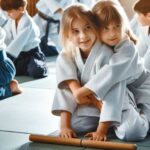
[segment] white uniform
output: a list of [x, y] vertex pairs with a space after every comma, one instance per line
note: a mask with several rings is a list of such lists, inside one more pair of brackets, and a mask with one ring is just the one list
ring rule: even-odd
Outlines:
[[[105, 95], [110, 89], [112, 87], [119, 81], [127, 80], [127, 84], [129, 84], [129, 88], [134, 95], [132, 98], [133, 102], [135, 98], [135, 103], [145, 115], [141, 116], [135, 111], [131, 108], [127, 111], [130, 115], [131, 116], [127, 119], [126, 117], [122, 117], [126, 119], [123, 119], [121, 125], [116, 129], [116, 133], [117, 135], [120, 139], [131, 140], [139, 140], [144, 139], [149, 129], [149, 125], [148, 121], [150, 121], [150, 100], [149, 102], [150, 94], [150, 74], [149, 72], [145, 73], [145, 69], [144, 69], [143, 65], [139, 59], [137, 52], [133, 44], [127, 40], [123, 41], [118, 45], [114, 48], [114, 54], [110, 60], [109, 65], [105, 65], [96, 75], [93, 79], [88, 82], [85, 86], [93, 91], [101, 98], [105, 97]], [[105, 80], [99, 80], [104, 77], [105, 75]], [[95, 85], [94, 83], [100, 83]], [[134, 117], [134, 122], [133, 120]]]
[[40, 42], [39, 36], [40, 32], [38, 28], [35, 23], [34, 23], [32, 19], [28, 14], [27, 11], [21, 18], [18, 24], [17, 29], [16, 27], [15, 20], [10, 19], [8, 23], [7, 24], [5, 29], [8, 31], [6, 31], [10, 36], [11, 34], [11, 40], [10, 38], [8, 42], [6, 37], [6, 41], [7, 45], [6, 52], [8, 53], [14, 57], [15, 58], [17, 58], [20, 53], [23, 52], [27, 52], [34, 48], [38, 46]]
[[[112, 111], [109, 115], [108, 106], [109, 106], [106, 100], [105, 99], [114, 88], [115, 91], [115, 86], [124, 83], [125, 88], [126, 86], [126, 79], [128, 83], [132, 82], [141, 75], [143, 71], [143, 66], [139, 63], [138, 65], [138, 59], [137, 54], [132, 44], [130, 45], [126, 40], [122, 42], [115, 48], [116, 52], [109, 61], [109, 64], [104, 65], [100, 70], [96, 72], [96, 75], [91, 78], [84, 86], [85, 86], [93, 91], [100, 99], [104, 99], [103, 108], [105, 108], [106, 112], [104, 110], [101, 112], [100, 121], [107, 121], [108, 115], [110, 118]], [[123, 98], [122, 96], [119, 100], [124, 98], [125, 100], [122, 109], [127, 109], [127, 112], [132, 112], [131, 115], [127, 115], [126, 118], [130, 119], [130, 117], [137, 119], [134, 123], [130, 122], [132, 124], [126, 124], [124, 119], [121, 122], [120, 128], [116, 132], [118, 137], [122, 139], [131, 140], [138, 139], [143, 139], [146, 135], [148, 129], [147, 120], [143, 124], [143, 119], [139, 116], [138, 112], [131, 106], [127, 107], [128, 99], [129, 99], [125, 92], [125, 94]], [[62, 56], [64, 60], [65, 61], [61, 61], [61, 64], [63, 68], [58, 70], [58, 75], [62, 74], [62, 76], [58, 76], [58, 85], [60, 89], [64, 86], [63, 82], [61, 84], [61, 80], [63, 81], [63, 77], [64, 81], [69, 79], [73, 79], [70, 77], [74, 76], [74, 79], [77, 79], [77, 75], [75, 67], [72, 62], [71, 59], [66, 59], [67, 56]], [[115, 94], [109, 95], [113, 96], [113, 101], [117, 102], [117, 98], [114, 98], [115, 95], [116, 97], [116, 92], [118, 95], [120, 91], [123, 94], [118, 88], [115, 92]], [[138, 132], [137, 136], [133, 136], [135, 129], [137, 130], [138, 127], [140, 131]], [[89, 74], [85, 72], [85, 79], [88, 78]], [[124, 134], [126, 133], [121, 133], [122, 131], [122, 126], [124, 130], [125, 129], [127, 129], [123, 131], [128, 133]], [[147, 127], [143, 129], [143, 125], [145, 126], [146, 123]], [[137, 128], [134, 128], [136, 124], [138, 124]], [[117, 109], [116, 110], [116, 112], [114, 111], [117, 115]], [[87, 70], [91, 70], [89, 67]], [[65, 80], [64, 76], [67, 76]], [[130, 93], [127, 89], [126, 92], [127, 92]], [[111, 101], [109, 101], [109, 104], [111, 104]], [[75, 107], [69, 107], [71, 109]], [[122, 88], [119, 88], [123, 90], [123, 85]], [[119, 108], [119, 107], [116, 106], [115, 108]], [[63, 71], [65, 70], [65, 67], [67, 71]], [[62, 100], [60, 97], [60, 101]], [[90, 65], [87, 66], [90, 67]], [[107, 105], [104, 104], [107, 103]], [[134, 117], [131, 116], [134, 115]], [[126, 51], [123, 50], [125, 49]], [[109, 107], [112, 108], [114, 107]]]
[[132, 18], [130, 22], [130, 25], [132, 30], [137, 37], [139, 36], [140, 28], [141, 26], [138, 20], [138, 16], [136, 13]]
[[142, 57], [144, 65], [146, 69], [150, 70], [150, 34], [148, 34], [149, 26], [145, 26], [147, 27], [141, 27], [140, 30], [141, 28], [139, 35], [140, 33], [139, 37], [140, 35], [139, 40], [139, 42], [137, 46], [140, 58], [141, 57]]
[[[51, 17], [56, 20], [60, 20], [61, 14], [55, 12], [59, 9], [62, 8], [64, 9], [65, 7], [70, 5], [71, 3], [72, 5], [72, 0], [39, 0], [36, 5], [37, 10], [43, 14], [49, 17]], [[60, 43], [58, 35], [58, 27], [59, 25], [55, 23], [50, 23], [49, 28], [48, 39], [48, 43], [46, 44], [56, 46], [57, 50], [60, 51], [61, 49]], [[45, 35], [46, 31], [47, 21], [43, 19], [37, 14], [33, 17], [33, 18], [37, 25], [39, 26], [40, 30], [40, 36], [41, 38]]]
[[8, 19], [4, 12], [3, 12], [1, 8], [0, 9], [0, 27], [4, 27], [4, 26], [7, 22]]
[[6, 45], [7, 43], [6, 51], [7, 53], [9, 58], [11, 58], [15, 65], [17, 73], [16, 71], [17, 76], [18, 75], [25, 75], [30, 76], [35, 78], [39, 78], [46, 77], [47, 75], [47, 69], [44, 62], [44, 55], [39, 48], [40, 38], [39, 39], [40, 32], [37, 25], [34, 23], [33, 19], [29, 16], [27, 12], [25, 12], [19, 21], [17, 27], [16, 26], [15, 20], [11, 19], [10, 18], [8, 22], [5, 26], [5, 29], [7, 33], [6, 35], [8, 35], [6, 39]]

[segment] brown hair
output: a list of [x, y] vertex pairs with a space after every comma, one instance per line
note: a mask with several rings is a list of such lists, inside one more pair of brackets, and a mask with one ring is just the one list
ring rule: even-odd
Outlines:
[[14, 9], [19, 9], [19, 7], [25, 7], [27, 4], [27, 0], [0, 0], [0, 5], [3, 10], [6, 11]]
[[136, 43], [136, 39], [135, 36], [131, 30], [131, 28], [130, 28], [128, 20], [124, 10], [121, 5], [117, 2], [115, 2], [112, 0], [99, 0], [94, 6], [92, 9], [92, 12], [97, 16], [99, 23], [100, 32], [102, 31], [100, 30], [107, 26], [111, 23], [121, 24], [121, 25], [125, 26], [126, 30], [126, 32], [130, 38], [134, 43]]
[[90, 10], [84, 5], [82, 4], [77, 3], [73, 5], [71, 5], [64, 10], [61, 20], [60, 27], [60, 36], [63, 47], [64, 45], [64, 48], [68, 41], [67, 40], [67, 39], [71, 30], [72, 22], [76, 19], [82, 20], [86, 20], [91, 26], [92, 28], [93, 26], [93, 30], [98, 37], [97, 29], [98, 31], [98, 26], [96, 24], [96, 20], [94, 16]]
[[150, 1], [148, 0], [139, 0], [135, 2], [133, 6], [134, 11], [139, 12], [145, 15], [150, 12]]

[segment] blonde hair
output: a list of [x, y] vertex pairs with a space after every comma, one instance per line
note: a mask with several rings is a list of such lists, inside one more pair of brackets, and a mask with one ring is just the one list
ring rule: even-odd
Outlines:
[[93, 14], [95, 14], [99, 23], [100, 30], [107, 26], [111, 23], [121, 24], [121, 25], [125, 27], [125, 30], [130, 39], [135, 43], [136, 43], [136, 39], [135, 36], [132, 31], [129, 25], [129, 22], [126, 14], [124, 10], [121, 5], [121, 3], [120, 5], [117, 1], [111, 0], [99, 0], [94, 6], [92, 9]]
[[77, 3], [73, 5], [71, 5], [64, 10], [61, 20], [60, 25], [60, 39], [64, 48], [65, 47], [67, 46], [69, 42], [68, 38], [69, 34], [70, 33], [72, 29], [71, 30], [72, 23], [75, 19], [84, 20], [88, 22], [91, 26], [93, 29], [93, 30], [98, 37], [97, 30], [98, 28], [96, 24], [96, 20], [94, 16], [91, 11], [92, 10], [89, 10], [86, 6], [82, 4]]

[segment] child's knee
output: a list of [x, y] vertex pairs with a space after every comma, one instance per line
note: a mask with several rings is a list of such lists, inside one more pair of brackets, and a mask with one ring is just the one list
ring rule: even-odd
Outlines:
[[126, 123], [122, 125], [116, 129], [116, 134], [119, 139], [127, 141], [140, 141], [144, 139], [145, 139], [145, 138], [147, 135], [147, 133], [149, 129], [149, 125], [148, 120], [146, 120], [142, 118], [138, 119], [140, 118], [138, 118], [134, 120], [132, 124], [130, 124]]
[[29, 76], [33, 77], [34, 78], [40, 78], [47, 77], [48, 74], [47, 69], [43, 61], [39, 60], [32, 60], [28, 66], [28, 72]]
[[126, 131], [125, 135], [124, 140], [129, 141], [139, 141], [145, 139], [145, 138], [147, 134], [147, 130], [143, 127], [144, 128], [140, 127], [137, 128], [133, 127], [129, 127]]

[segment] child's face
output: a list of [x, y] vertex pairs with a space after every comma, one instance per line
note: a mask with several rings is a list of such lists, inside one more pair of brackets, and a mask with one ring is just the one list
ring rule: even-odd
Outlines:
[[18, 9], [12, 9], [7, 11], [8, 16], [12, 19], [15, 20], [19, 20], [23, 14], [24, 12], [23, 8], [21, 7]]
[[145, 15], [141, 13], [138, 13], [138, 19], [142, 26], [150, 26], [150, 13], [148, 13]]
[[113, 23], [108, 26], [102, 29], [100, 35], [101, 35], [100, 38], [101, 36], [101, 41], [110, 46], [114, 46], [120, 42], [123, 36], [123, 29], [122, 25]]
[[93, 27], [87, 22], [83, 20], [76, 19], [72, 22], [71, 29], [71, 30], [69, 34], [69, 38], [75, 46], [79, 47], [80, 48], [82, 52], [90, 52], [91, 49], [95, 42], [97, 37], [96, 37]]

